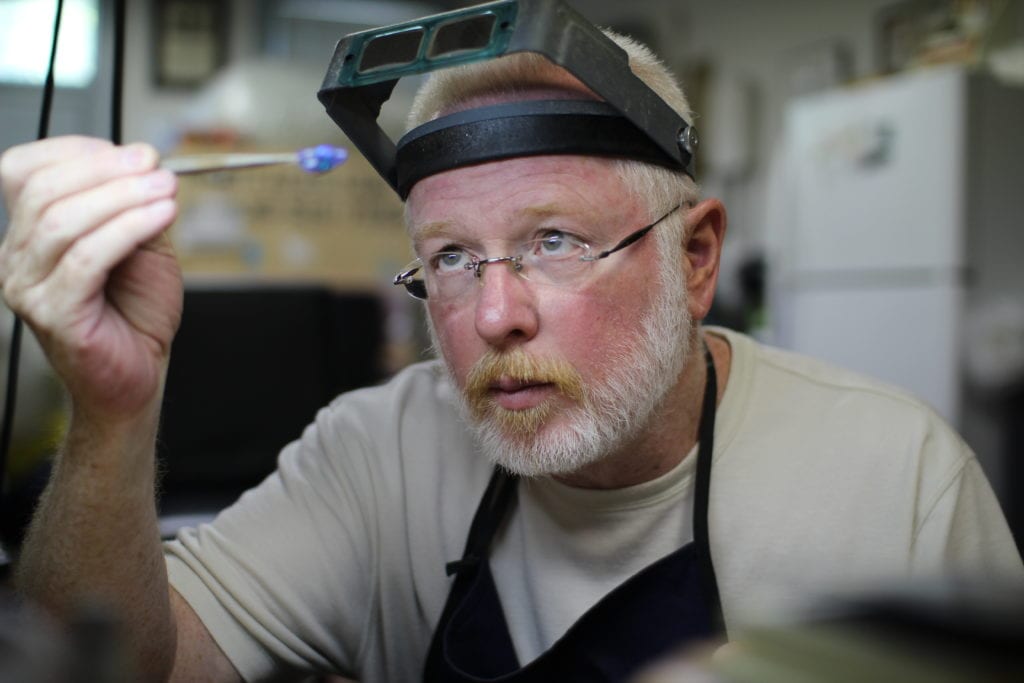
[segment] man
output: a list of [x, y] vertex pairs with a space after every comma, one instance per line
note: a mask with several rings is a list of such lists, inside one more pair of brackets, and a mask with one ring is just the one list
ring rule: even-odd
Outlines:
[[[127, 640], [147, 678], [186, 680], [262, 679], [302, 670], [333, 670], [365, 680], [625, 680], [642, 665], [691, 640], [719, 637], [757, 618], [786, 614], [808, 597], [882, 580], [960, 575], [1021, 579], [1022, 567], [996, 502], [969, 449], [928, 408], [886, 386], [760, 345], [739, 334], [699, 326], [711, 306], [726, 221], [720, 201], [700, 198], [686, 172], [598, 154], [534, 154], [440, 169], [418, 178], [408, 190], [407, 225], [419, 261], [396, 278], [425, 300], [440, 361], [412, 366], [386, 385], [338, 397], [282, 455], [278, 472], [209, 525], [185, 532], [161, 554], [154, 511], [154, 450], [163, 377], [181, 306], [180, 274], [163, 232], [175, 217], [174, 182], [149, 147], [67, 138], [16, 148], [2, 158], [3, 188], [12, 218], [0, 255], [4, 296], [32, 327], [67, 386], [74, 406], [69, 434], [19, 563], [19, 589], [63, 615], [85, 594], [114, 604], [128, 625]], [[438, 73], [417, 99], [412, 124], [508, 102], [594, 101], [598, 96], [567, 72], [539, 58], [519, 55]], [[647, 51], [621, 38], [633, 69], [688, 121], [686, 98]]]

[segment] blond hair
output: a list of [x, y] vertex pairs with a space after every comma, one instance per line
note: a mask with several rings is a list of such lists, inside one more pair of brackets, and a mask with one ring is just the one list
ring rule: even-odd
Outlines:
[[[446, 69], [433, 73], [416, 94], [407, 122], [410, 129], [442, 115], [465, 109], [511, 100], [572, 98], [577, 99], [600, 99], [597, 95], [565, 70], [536, 53], [517, 53], [496, 59]], [[629, 159], [616, 160], [616, 171], [627, 188], [645, 204], [652, 220], [677, 203], [696, 203], [700, 191], [693, 179], [681, 172]], [[627, 53], [631, 70], [685, 120], [692, 122], [693, 114], [683, 91], [671, 73], [650, 49], [633, 39], [605, 29], [604, 33]], [[664, 255], [677, 254], [682, 242], [683, 220], [674, 217], [656, 232]]]

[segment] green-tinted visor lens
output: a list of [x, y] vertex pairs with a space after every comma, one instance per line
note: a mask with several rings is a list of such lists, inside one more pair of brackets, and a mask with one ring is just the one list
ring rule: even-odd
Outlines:
[[464, 63], [489, 59], [504, 53], [513, 28], [518, 7], [516, 2], [504, 2], [437, 15], [399, 26], [364, 32], [350, 36], [344, 65], [339, 75], [338, 83], [357, 86]]

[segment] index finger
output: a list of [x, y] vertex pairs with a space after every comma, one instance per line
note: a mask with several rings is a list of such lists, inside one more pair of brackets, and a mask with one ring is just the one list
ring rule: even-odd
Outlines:
[[112, 143], [104, 139], [75, 135], [68, 135], [13, 146], [0, 155], [0, 184], [9, 207], [13, 204], [13, 200], [20, 192], [27, 178], [38, 170], [73, 157], [96, 153], [112, 147]]
[[[83, 153], [92, 147], [87, 141], [82, 147], [72, 141], [69, 145], [56, 147], [57, 154], [51, 149], [30, 150], [29, 161], [35, 161], [34, 166], [26, 162], [19, 168], [23, 172], [27, 167], [36, 169], [21, 176], [14, 176], [12, 186], [7, 188], [9, 209], [11, 221], [5, 239], [4, 246], [15, 251], [20, 250], [44, 223], [44, 215], [56, 202], [107, 184], [111, 193], [124, 190], [117, 185], [108, 185], [109, 181], [132, 175], [140, 175], [155, 167], [159, 158], [157, 151], [150, 145], [139, 143], [118, 147], [106, 143], [94, 147], [93, 153]], [[58, 153], [69, 151], [73, 152], [62, 159]], [[73, 221], [81, 218], [72, 216]]]

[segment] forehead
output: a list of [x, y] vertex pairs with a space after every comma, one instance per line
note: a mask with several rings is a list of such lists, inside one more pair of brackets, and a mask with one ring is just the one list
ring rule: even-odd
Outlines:
[[426, 233], [442, 230], [447, 226], [478, 225], [483, 221], [491, 224], [573, 216], [592, 220], [599, 216], [612, 218], [634, 210], [638, 204], [621, 179], [612, 160], [597, 157], [559, 155], [518, 158], [493, 162], [446, 171], [424, 179], [414, 186], [407, 202], [408, 228], [413, 239], [423, 239]]
[[538, 99], [572, 99], [603, 100], [600, 96], [567, 70], [555, 64], [538, 53], [521, 52], [505, 55], [493, 60], [462, 65], [429, 74], [417, 94], [412, 109], [411, 121], [418, 125], [432, 118], [468, 109], [495, 104]]

